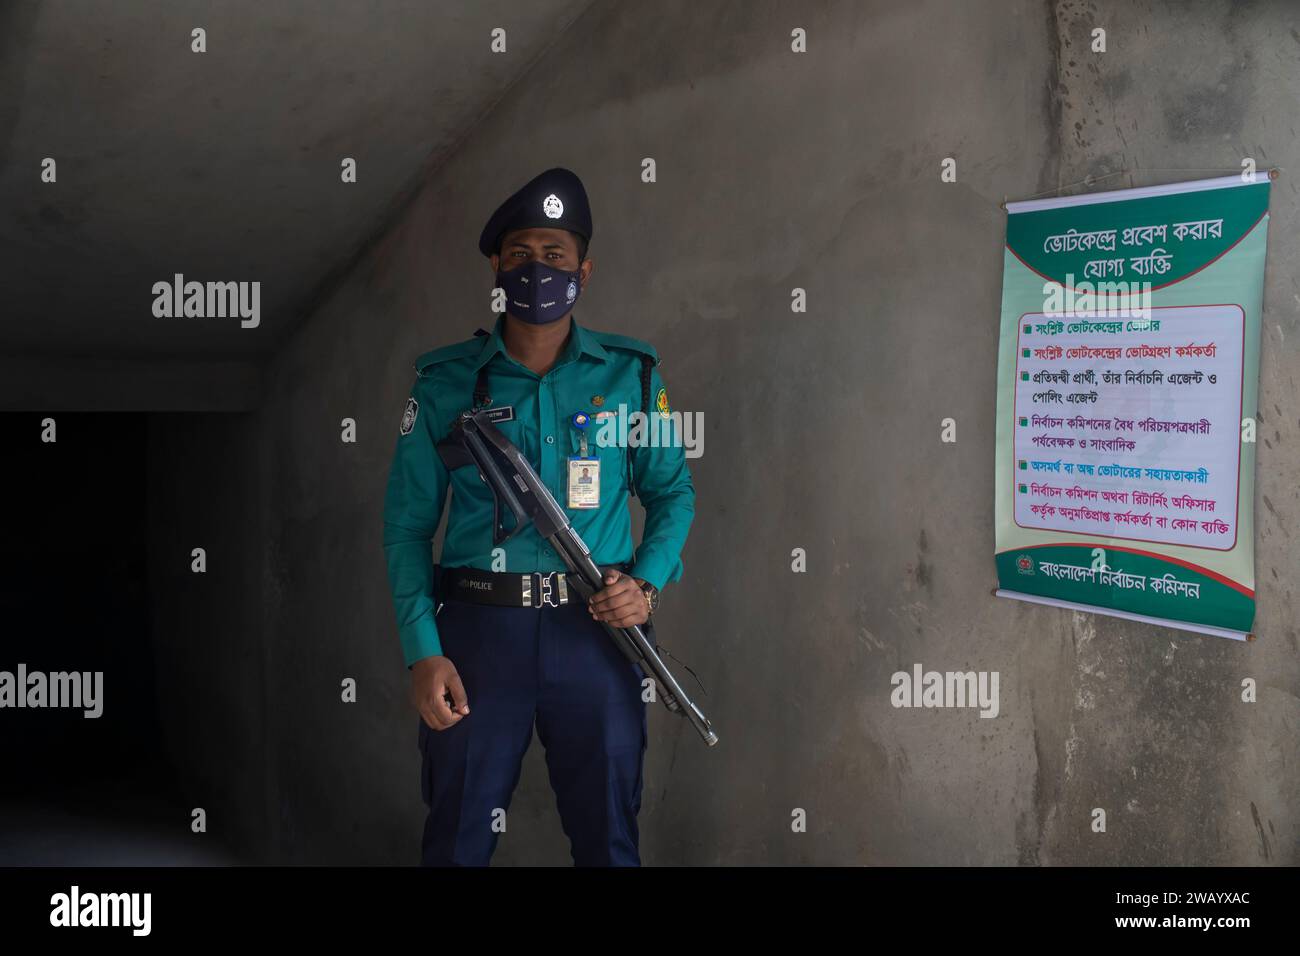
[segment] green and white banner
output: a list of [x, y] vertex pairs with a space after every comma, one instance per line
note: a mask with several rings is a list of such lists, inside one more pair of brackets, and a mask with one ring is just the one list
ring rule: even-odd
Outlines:
[[1262, 173], [1256, 182], [1238, 176], [1064, 198], [1008, 203], [998, 375], [995, 468], [995, 550], [1000, 596], [1080, 609], [1240, 639], [1248, 637], [1254, 618], [1253, 498], [1260, 331], [1270, 183]]

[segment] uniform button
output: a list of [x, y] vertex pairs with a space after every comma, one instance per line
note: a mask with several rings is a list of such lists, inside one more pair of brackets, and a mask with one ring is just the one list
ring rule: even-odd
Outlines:
[[553, 436], [548, 435], [545, 440], [547, 444], [554, 444], [555, 440]]

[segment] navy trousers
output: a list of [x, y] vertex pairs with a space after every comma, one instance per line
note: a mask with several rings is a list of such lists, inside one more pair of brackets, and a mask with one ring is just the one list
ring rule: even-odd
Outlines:
[[[467, 693], [470, 713], [447, 730], [434, 731], [419, 717], [419, 743], [422, 755], [422, 796], [429, 809], [422, 837], [422, 866], [487, 866], [494, 851], [535, 728], [544, 748], [550, 782], [575, 866], [640, 866], [637, 818], [641, 803], [643, 759], [647, 744], [647, 705], [642, 699], [643, 669], [626, 658], [580, 600], [560, 607], [525, 608], [486, 606], [447, 600], [438, 612], [437, 623], [444, 654], [455, 664]], [[653, 627], [646, 626], [647, 637], [654, 643]]]

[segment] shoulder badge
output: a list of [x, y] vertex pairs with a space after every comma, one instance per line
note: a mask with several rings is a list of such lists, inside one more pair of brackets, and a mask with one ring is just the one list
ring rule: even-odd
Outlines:
[[418, 403], [414, 397], [410, 397], [401, 420], [399, 431], [402, 436], [410, 434], [414, 427], [418, 412]]
[[657, 409], [662, 417], [666, 419], [670, 417], [670, 410], [666, 393], [666, 388], [662, 387], [658, 391], [655, 404]]

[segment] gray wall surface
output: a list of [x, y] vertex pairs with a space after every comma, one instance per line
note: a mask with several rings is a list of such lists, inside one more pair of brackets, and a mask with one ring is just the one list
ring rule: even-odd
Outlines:
[[[563, 32], [590, 0], [385, 0], [374, 4], [343, 0], [132, 0], [90, 4], [77, 0], [5, 0], [0, 6], [0, 222], [6, 314], [0, 325], [0, 407], [162, 411], [246, 411], [256, 407], [258, 367], [310, 313], [324, 280], [351, 267], [361, 244], [405, 205], [424, 178], [458, 147], [462, 135]], [[260, 281], [260, 323], [253, 328], [217, 318], [163, 321], [152, 314], [153, 283], [181, 274], [195, 281]], [[489, 31], [509, 23], [510, 56], [485, 56]], [[46, 158], [56, 161], [56, 183], [34, 182]], [[343, 159], [356, 161], [355, 181], [340, 183]], [[205, 50], [195, 53], [191, 30], [205, 30]], [[41, 384], [50, 379], [63, 380], [55, 396]]]
[[[172, 451], [156, 465], [184, 492], [161, 496], [158, 541], [179, 549], [206, 535], [235, 567], [202, 587], [174, 584], [158, 639], [207, 647], [208, 700], [175, 702], [224, 762], [220, 772], [177, 736], [177, 757], [236, 819], [213, 822], [269, 863], [416, 863], [422, 817], [416, 732], [381, 552], [382, 494], [417, 354], [489, 326], [490, 270], [475, 244], [495, 204], [541, 169], [564, 164], [582, 175], [593, 203], [595, 271], [575, 313], [588, 326], [645, 338], [658, 346], [673, 407], [705, 415], [704, 456], [690, 462], [699, 498], [682, 581], [665, 590], [659, 640], [700, 674], [708, 693], [698, 697], [722, 738], [712, 750], [660, 707], [652, 711], [641, 829], [646, 864], [1296, 864], [1300, 609], [1295, 590], [1300, 461], [1295, 96], [1300, 84], [1300, 40], [1287, 2], [705, 3], [592, 3], [426, 181], [402, 216], [330, 290], [263, 371], [264, 396], [256, 413], [155, 425]], [[994, 598], [992, 447], [1004, 216], [998, 204], [1121, 170], [1105, 188], [1193, 179], [1237, 170], [1242, 156], [1289, 169], [1273, 188], [1260, 393], [1257, 515], [1258, 640], [1249, 644]], [[495, 864], [569, 862], [538, 742], [533, 742]], [[891, 708], [890, 675], [920, 662], [928, 669], [999, 671], [1002, 713]], [[808, 30], [808, 54], [789, 52], [791, 28]], [[359, 703], [338, 702], [345, 676], [359, 681]], [[1259, 703], [1240, 703], [1242, 678], [1259, 681]], [[1106, 54], [1087, 50], [1093, 26], [1108, 30]], [[791, 288], [807, 289], [808, 313], [790, 312]], [[1092, 808], [1108, 810], [1108, 833], [1090, 832]], [[808, 574], [790, 572], [794, 547], [807, 549]], [[343, 417], [358, 422], [357, 444], [339, 441]], [[942, 158], [957, 159], [957, 183], [940, 182]], [[640, 182], [642, 158], [656, 159], [658, 182]], [[941, 420], [957, 420], [957, 443], [940, 442]], [[791, 832], [793, 808], [807, 810], [807, 833]]]

